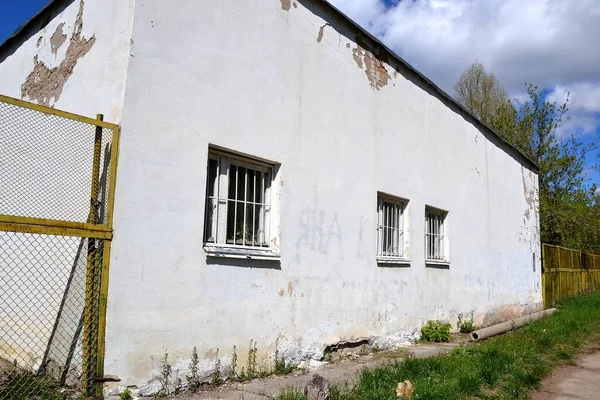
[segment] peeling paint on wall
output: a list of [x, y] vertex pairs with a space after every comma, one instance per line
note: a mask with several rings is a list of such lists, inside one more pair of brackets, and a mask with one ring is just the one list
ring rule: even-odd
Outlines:
[[[38, 55], [33, 56], [34, 68], [21, 86], [21, 98], [28, 97], [30, 101], [36, 101], [40, 104], [50, 106], [51, 99], [58, 100], [62, 92], [64, 85], [72, 74], [79, 59], [85, 56], [96, 42], [95, 34], [89, 40], [84, 37], [82, 32], [83, 26], [83, 20], [84, 0], [80, 0], [79, 9], [65, 57], [58, 66], [51, 69], [42, 61], [39, 61]], [[54, 48], [54, 44], [51, 43], [53, 51], [56, 55]], [[53, 37], [59, 32], [58, 27]], [[59, 27], [62, 33], [62, 23]]]
[[291, 7], [291, 0], [280, 0], [281, 4], [281, 8], [286, 11], [289, 11]]
[[57, 53], [58, 48], [66, 41], [67, 35], [63, 32], [63, 28], [65, 24], [63, 21], [62, 23], [58, 25], [54, 33], [50, 39], [51, 47], [51, 52], [56, 55]]
[[317, 42], [321, 43], [324, 33], [324, 29], [326, 26], [330, 26], [329, 22], [328, 24], [327, 22], [326, 24], [320, 27], [317, 38]]
[[387, 70], [382, 61], [372, 52], [359, 44], [357, 39], [357, 47], [352, 50], [353, 57], [358, 67], [364, 70], [371, 87], [375, 90], [379, 90], [388, 84], [390, 78], [391, 78]]

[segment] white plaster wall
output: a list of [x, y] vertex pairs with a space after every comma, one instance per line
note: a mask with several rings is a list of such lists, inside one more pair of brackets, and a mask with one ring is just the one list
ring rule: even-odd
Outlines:
[[[29, 28], [33, 34], [24, 41], [0, 53], [0, 94], [32, 101], [38, 103], [38, 99], [22, 95], [22, 86], [33, 69], [35, 56], [50, 69], [59, 67], [65, 59], [70, 40], [74, 30], [81, 2], [83, 2], [83, 23], [82, 34], [85, 39], [95, 37], [95, 41], [88, 52], [78, 60], [71, 74], [64, 84], [62, 94], [57, 98], [51, 98], [49, 106], [95, 118], [96, 114], [103, 114], [106, 122], [120, 123], [125, 86], [126, 67], [130, 57], [129, 53], [134, 5], [134, 0], [74, 0], [58, 14], [54, 13], [45, 27], [37, 26]], [[63, 44], [53, 53], [50, 39], [62, 22], [62, 33], [67, 35]]]
[[[478, 324], [541, 308], [539, 241], [536, 198], [537, 176], [488, 139], [472, 124], [400, 73], [392, 79], [379, 90], [372, 89], [365, 73], [353, 59], [355, 32], [328, 15], [319, 1], [301, 1], [284, 11], [279, 0], [220, 1], [204, 7], [191, 0], [179, 0], [177, 7], [157, 0], [137, 0], [125, 103], [117, 191], [108, 314], [106, 372], [123, 378], [121, 384], [144, 385], [155, 377], [161, 359], [167, 351], [174, 368], [184, 374], [193, 347], [197, 345], [205, 372], [211, 369], [217, 347], [225, 364], [235, 344], [243, 366], [250, 338], [258, 341], [259, 358], [272, 355], [277, 337], [285, 354], [298, 358], [319, 357], [325, 345], [352, 338], [373, 336], [383, 343], [397, 343], [412, 337], [427, 319], [456, 319], [457, 313], [474, 311]], [[207, 151], [209, 143], [282, 163], [274, 187], [280, 210], [281, 269], [243, 267], [233, 262], [207, 262], [202, 242]], [[409, 199], [411, 263], [409, 268], [379, 267], [375, 261], [375, 231], [377, 190]], [[424, 205], [447, 209], [451, 265], [447, 271], [424, 266]], [[326, 24], [322, 38], [318, 42], [319, 29]]]

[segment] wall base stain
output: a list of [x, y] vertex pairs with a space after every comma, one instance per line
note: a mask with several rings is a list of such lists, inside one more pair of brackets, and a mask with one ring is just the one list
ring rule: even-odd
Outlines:
[[[85, 56], [93, 46], [96, 40], [95, 35], [88, 39], [84, 37], [82, 32], [83, 24], [83, 17], [84, 1], [80, 0], [79, 9], [70, 41], [64, 58], [58, 66], [51, 69], [42, 61], [39, 61], [38, 55], [33, 56], [34, 68], [21, 86], [21, 98], [28, 97], [30, 101], [36, 101], [40, 104], [50, 106], [51, 98], [56, 102], [62, 93], [64, 85], [72, 74], [79, 59]], [[53, 39], [59, 30], [62, 37], [62, 23], [54, 34]], [[54, 48], [54, 43], [51, 43], [53, 53], [57, 54]], [[61, 39], [56, 39], [56, 45]]]

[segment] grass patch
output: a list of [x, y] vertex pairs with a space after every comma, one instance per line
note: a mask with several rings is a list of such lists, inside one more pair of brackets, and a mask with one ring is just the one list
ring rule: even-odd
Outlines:
[[13, 369], [11, 370], [0, 372], [0, 399], [21, 400], [62, 400], [64, 397], [58, 382], [51, 377], [43, 375], [39, 376], [29, 371]]
[[561, 301], [558, 306], [560, 311], [508, 334], [491, 338], [476, 345], [458, 348], [447, 354], [424, 359], [406, 358], [375, 369], [363, 371], [353, 387], [330, 387], [331, 400], [396, 400], [396, 388], [399, 382], [409, 379], [415, 388], [413, 400], [437, 399], [526, 399], [530, 392], [539, 388], [542, 380], [558, 365], [573, 362], [581, 344], [600, 333], [600, 290]]

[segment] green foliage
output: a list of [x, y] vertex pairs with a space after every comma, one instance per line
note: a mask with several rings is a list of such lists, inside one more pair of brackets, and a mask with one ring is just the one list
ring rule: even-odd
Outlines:
[[556, 366], [572, 362], [581, 343], [600, 334], [600, 290], [576, 297], [566, 299], [559, 303], [559, 312], [529, 324], [518, 330], [488, 339], [478, 344], [458, 347], [450, 353], [422, 359], [408, 358], [362, 372], [353, 386], [333, 386], [329, 388], [331, 400], [392, 400], [396, 398], [395, 390], [398, 383], [409, 379], [414, 387], [413, 399], [434, 399], [469, 400], [474, 398], [527, 399], [531, 391], [538, 389], [542, 381]]
[[275, 350], [274, 361], [273, 373], [276, 375], [282, 375], [290, 373], [294, 371], [298, 367], [292, 363], [288, 363], [283, 355], [280, 355], [278, 344], [278, 340], [277, 338]]
[[166, 397], [170, 392], [169, 385], [170, 387], [170, 380], [172, 373], [172, 368], [168, 360], [168, 353], [166, 353], [161, 363], [161, 368], [159, 378], [160, 389], [157, 394], [157, 397]]
[[38, 375], [32, 372], [15, 368], [2, 371], [0, 371], [0, 399], [23, 400], [35, 399], [54, 400], [63, 400], [63, 395], [59, 382], [50, 376], [46, 375]]
[[249, 379], [247, 380], [253, 379], [257, 377], [257, 357], [256, 359], [257, 353], [257, 343], [251, 339], [250, 341], [247, 360], [246, 371], [242, 370], [242, 374], [244, 375], [244, 379]]
[[421, 329], [421, 339], [431, 342], [448, 342], [450, 338], [451, 330], [451, 324], [438, 321], [433, 321], [429, 320]]
[[215, 356], [214, 368], [212, 373], [211, 376], [211, 384], [215, 386], [219, 385], [220, 384], [222, 380], [221, 373], [221, 361], [219, 357], [219, 349], [217, 348]]
[[458, 314], [458, 320], [457, 327], [460, 333], [470, 333], [476, 330], [477, 328], [476, 324], [474, 322], [473, 316], [473, 312], [471, 312], [469, 318], [464, 318], [466, 317], [462, 314]]
[[307, 400], [307, 396], [301, 391], [297, 388], [291, 387], [283, 389], [276, 398], [275, 396], [275, 400]]
[[189, 365], [189, 372], [186, 376], [188, 390], [195, 391], [200, 387], [200, 379], [198, 375], [199, 369], [199, 359], [196, 347], [194, 346], [191, 359]]
[[531, 211], [525, 214], [525, 218], [535, 218], [535, 195], [539, 196], [540, 229], [542, 242], [580, 250], [600, 250], [600, 199], [595, 195], [596, 187], [586, 180], [585, 170], [586, 166], [585, 161], [588, 155], [597, 148], [594, 144], [584, 145], [563, 123], [568, 120], [569, 95], [560, 103], [550, 101], [547, 95], [535, 85], [526, 85], [527, 100], [522, 102], [517, 100], [510, 101], [503, 87], [493, 74], [486, 72], [482, 64], [474, 63], [462, 75], [455, 87], [455, 97], [464, 107], [502, 136], [507, 141], [539, 165], [539, 193], [525, 193], [529, 203]]
[[130, 389], [128, 388], [124, 389], [119, 395], [120, 400], [133, 400], [133, 397]]
[[177, 375], [173, 384], [173, 393], [176, 395], [180, 393], [182, 391], [183, 387], [183, 386], [181, 378], [178, 373], [178, 369], [176, 372], [176, 376]]
[[232, 381], [238, 380], [240, 378], [237, 374], [237, 368], [238, 358], [236, 350], [236, 346], [234, 344], [233, 349], [232, 355], [231, 357], [231, 361], [228, 374], [228, 379]]

